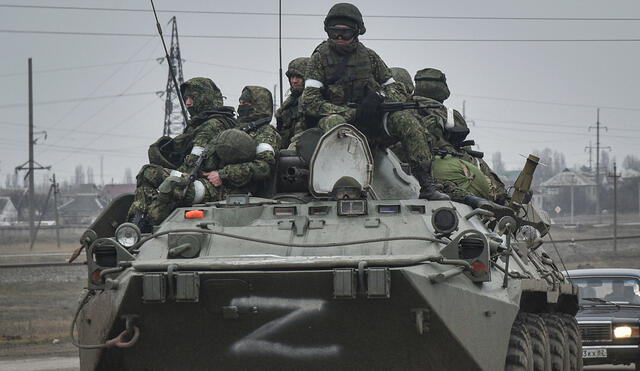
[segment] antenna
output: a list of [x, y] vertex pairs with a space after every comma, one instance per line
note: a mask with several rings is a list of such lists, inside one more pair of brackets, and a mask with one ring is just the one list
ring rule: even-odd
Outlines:
[[282, 106], [283, 100], [283, 96], [282, 75], [282, 45], [281, 47], [282, 41], [282, 2], [283, 1], [279, 0], [279, 54], [279, 82], [280, 106]]

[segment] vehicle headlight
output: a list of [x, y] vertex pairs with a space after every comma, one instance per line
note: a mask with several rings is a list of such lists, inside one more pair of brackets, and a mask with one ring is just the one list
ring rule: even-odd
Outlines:
[[613, 331], [615, 339], [616, 338], [623, 338], [638, 337], [639, 331], [638, 327], [626, 326], [616, 326]]
[[432, 218], [432, 224], [436, 233], [443, 235], [449, 235], [458, 228], [458, 218], [455, 209], [448, 207], [443, 207], [437, 209], [433, 211]]
[[129, 248], [133, 246], [140, 241], [141, 235], [140, 229], [136, 225], [132, 223], [123, 223], [116, 229], [115, 234], [115, 238], [117, 242], [125, 248]]

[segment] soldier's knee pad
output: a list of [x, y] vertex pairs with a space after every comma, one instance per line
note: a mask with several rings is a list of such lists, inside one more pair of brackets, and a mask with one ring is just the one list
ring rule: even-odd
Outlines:
[[326, 116], [319, 120], [318, 125], [318, 126], [326, 132], [332, 129], [333, 127], [346, 123], [346, 121], [344, 117], [340, 115], [336, 114], [331, 114], [333, 115]]
[[149, 185], [155, 187], [159, 186], [167, 176], [168, 171], [158, 165], [148, 164], [143, 166], [139, 172], [136, 177], [137, 186], [140, 187], [140, 186]]

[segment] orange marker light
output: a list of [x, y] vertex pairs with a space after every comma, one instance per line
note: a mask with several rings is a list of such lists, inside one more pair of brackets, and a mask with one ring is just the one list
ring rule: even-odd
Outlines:
[[185, 212], [185, 219], [199, 219], [204, 218], [204, 210], [190, 210]]
[[480, 261], [474, 261], [476, 262], [472, 263], [471, 267], [474, 272], [484, 272], [488, 270], [487, 266], [484, 262]]

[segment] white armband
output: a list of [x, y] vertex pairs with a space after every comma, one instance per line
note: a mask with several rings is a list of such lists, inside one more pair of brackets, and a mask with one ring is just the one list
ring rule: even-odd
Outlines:
[[311, 87], [320, 89], [324, 86], [323, 83], [317, 80], [311, 79], [307, 79], [305, 82], [305, 88], [307, 87]]
[[194, 188], [194, 197], [193, 204], [200, 203], [204, 198], [205, 192], [205, 188], [202, 182], [198, 180], [193, 182]]
[[447, 108], [447, 119], [445, 127], [447, 130], [451, 129], [455, 126], [454, 115], [454, 110], [451, 108]]
[[275, 152], [273, 148], [270, 144], [266, 143], [260, 143], [256, 148], [256, 155], [261, 153], [269, 151], [275, 154]]
[[204, 147], [196, 146], [195, 145], [192, 149], [191, 154], [198, 156], [200, 156], [204, 151]]
[[170, 172], [170, 176], [178, 177], [182, 177], [183, 175], [183, 173], [177, 170], [173, 170]]
[[391, 84], [397, 82], [392, 78], [394, 77], [390, 78], [385, 82], [382, 85], [383, 87]]

